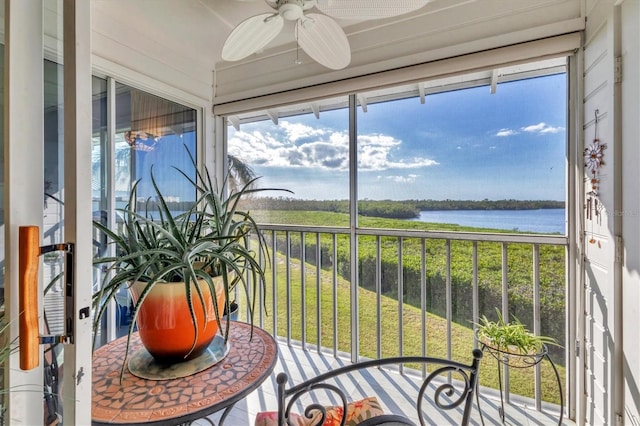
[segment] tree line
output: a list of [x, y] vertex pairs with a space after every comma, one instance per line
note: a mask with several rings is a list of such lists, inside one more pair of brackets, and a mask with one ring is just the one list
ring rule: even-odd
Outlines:
[[[406, 219], [418, 218], [421, 211], [438, 210], [521, 210], [556, 209], [565, 207], [564, 201], [544, 200], [517, 200], [513, 199], [495, 200], [447, 200], [360, 200], [358, 204], [358, 213], [363, 216], [387, 218]], [[338, 213], [349, 213], [349, 200], [307, 200], [278, 197], [261, 197], [250, 199], [250, 209], [267, 210], [306, 211], [322, 211]]]

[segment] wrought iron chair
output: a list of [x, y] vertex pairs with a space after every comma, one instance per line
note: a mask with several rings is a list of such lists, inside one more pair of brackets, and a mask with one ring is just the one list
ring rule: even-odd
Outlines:
[[[338, 368], [287, 388], [289, 379], [287, 373], [280, 373], [277, 377], [278, 425], [283, 426], [292, 424], [290, 419], [294, 405], [304, 396], [322, 390], [334, 394], [341, 401], [343, 413], [347, 413], [347, 396], [344, 390], [329, 381], [342, 375], [371, 368], [377, 368], [390, 365], [415, 364], [425, 364], [430, 372], [423, 381], [418, 393], [416, 404], [417, 416], [422, 426], [434, 423], [428, 419], [429, 413], [425, 413], [423, 402], [430, 399], [438, 410], [445, 412], [462, 407], [461, 425], [468, 425], [471, 413], [474, 394], [477, 389], [479, 364], [483, 354], [478, 348], [472, 351], [473, 359], [470, 365], [438, 358], [413, 356], [388, 358], [376, 360], [363, 361]], [[358, 426], [369, 426], [416, 425], [405, 416], [394, 414], [383, 414], [364, 420]], [[322, 413], [317, 425], [323, 424], [327, 415], [327, 408], [318, 403], [310, 403], [304, 410], [304, 415], [309, 419], [318, 419], [317, 412]], [[345, 425], [346, 415], [342, 415], [341, 423]]]

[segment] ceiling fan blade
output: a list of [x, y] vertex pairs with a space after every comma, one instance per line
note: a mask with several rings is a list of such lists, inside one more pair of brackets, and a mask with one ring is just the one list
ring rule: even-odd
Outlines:
[[431, 0], [326, 0], [317, 0], [317, 8], [324, 13], [338, 19], [354, 19], [363, 20], [378, 19], [396, 16], [411, 12], [424, 6]]
[[254, 16], [245, 20], [236, 27], [227, 38], [224, 44], [221, 55], [224, 60], [229, 61], [235, 61], [240, 60], [262, 49], [280, 33], [284, 24], [283, 18], [277, 14], [269, 13]]
[[312, 59], [330, 69], [341, 69], [347, 66], [351, 59], [351, 55], [350, 46], [346, 35], [340, 26], [331, 18], [325, 15], [310, 13], [298, 21], [296, 27], [299, 45]]

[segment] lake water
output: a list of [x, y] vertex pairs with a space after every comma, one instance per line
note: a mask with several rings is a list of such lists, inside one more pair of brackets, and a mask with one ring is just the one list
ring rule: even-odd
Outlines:
[[565, 209], [538, 209], [536, 210], [446, 210], [424, 211], [420, 212], [420, 217], [412, 220], [418, 221], [453, 224], [472, 227], [498, 229], [525, 232], [548, 233], [565, 233]]

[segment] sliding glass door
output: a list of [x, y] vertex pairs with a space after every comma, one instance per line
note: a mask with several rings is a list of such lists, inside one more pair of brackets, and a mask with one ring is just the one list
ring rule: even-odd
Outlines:
[[[118, 209], [124, 207], [129, 201], [129, 193], [134, 183], [138, 181], [136, 204], [140, 211], [157, 216], [157, 207], [154, 202], [155, 193], [151, 180], [152, 174], [169, 206], [175, 212], [183, 211], [182, 205], [195, 200], [195, 194], [178, 169], [195, 178], [195, 168], [190, 156], [196, 159], [197, 134], [197, 111], [193, 108], [165, 99], [110, 79], [93, 78], [92, 190], [93, 219], [117, 229], [120, 224]], [[131, 320], [129, 294], [123, 293], [118, 296], [118, 306], [114, 306], [108, 319], [103, 324], [98, 341], [102, 344], [126, 333]], [[102, 256], [114, 248], [109, 246], [105, 235], [94, 232], [94, 255]], [[105, 279], [105, 270], [95, 270], [94, 289], [99, 287]]]

